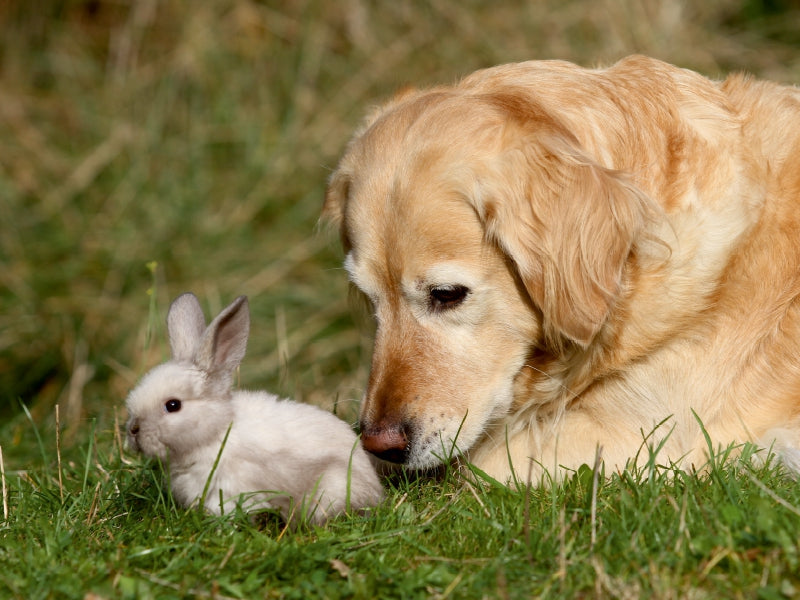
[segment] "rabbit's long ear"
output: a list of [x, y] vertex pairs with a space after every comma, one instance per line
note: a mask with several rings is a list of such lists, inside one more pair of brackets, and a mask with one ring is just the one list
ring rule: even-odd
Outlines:
[[192, 359], [206, 327], [205, 318], [197, 297], [191, 293], [184, 293], [173, 301], [168, 312], [167, 321], [169, 338], [173, 359], [177, 361], [188, 361]]
[[240, 296], [220, 313], [210, 324], [203, 335], [194, 355], [194, 361], [197, 366], [209, 373], [230, 373], [238, 367], [245, 355], [250, 323], [248, 301], [246, 296]]

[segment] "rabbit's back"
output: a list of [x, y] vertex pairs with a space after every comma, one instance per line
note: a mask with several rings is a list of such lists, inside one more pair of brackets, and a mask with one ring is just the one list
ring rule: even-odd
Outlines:
[[341, 512], [348, 507], [358, 509], [378, 503], [383, 498], [383, 489], [371, 462], [352, 429], [338, 417], [316, 406], [279, 398], [265, 392], [242, 392], [234, 394], [234, 424], [229, 437], [230, 451], [224, 452], [226, 473], [221, 476], [220, 486], [240, 487], [239, 493], [258, 490], [282, 491], [291, 496], [295, 503], [318, 504], [320, 513], [314, 519], [321, 522], [328, 515]]

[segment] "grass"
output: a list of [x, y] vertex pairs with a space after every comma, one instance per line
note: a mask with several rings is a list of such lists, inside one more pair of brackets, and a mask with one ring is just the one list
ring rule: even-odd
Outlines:
[[438, 480], [395, 480], [385, 506], [369, 518], [345, 516], [324, 529], [288, 531], [269, 521], [257, 529], [243, 516], [225, 522], [174, 507], [156, 466], [123, 455], [116, 436], [126, 394], [141, 374], [167, 356], [164, 319], [170, 299], [192, 289], [212, 315], [242, 292], [250, 297], [254, 325], [240, 381], [327, 407], [352, 422], [368, 371], [370, 331], [352, 312], [336, 239], [316, 226], [325, 182], [352, 130], [368, 107], [404, 85], [448, 82], [479, 67], [528, 58], [562, 58], [593, 66], [639, 51], [716, 76], [738, 68], [781, 81], [800, 82], [798, 11], [790, 1], [722, 0], [701, 3], [636, 0], [370, 2], [207, 0], [189, 5], [178, 0], [14, 0], [0, 4], [0, 435], [5, 492], [0, 534], [0, 597], [36, 598], [225, 596], [426, 597], [787, 597], [797, 596], [800, 488], [776, 466], [717, 465], [700, 475], [661, 469], [616, 475], [595, 487], [592, 471], [583, 470], [557, 489], [512, 491], [486, 482], [469, 484], [450, 472]]
[[243, 514], [225, 519], [177, 508], [162, 484], [164, 476], [158, 463], [142, 463], [124, 456], [117, 441], [95, 431], [85, 446], [56, 461], [57, 448], [42, 445], [45, 468], [6, 475], [10, 508], [2, 529], [0, 596], [21, 598], [104, 597], [142, 598], [373, 597], [527, 597], [791, 598], [800, 590], [800, 488], [775, 465], [753, 467], [749, 462], [718, 459], [701, 475], [654, 465], [601, 478], [584, 466], [558, 488], [510, 489], [485, 480], [467, 480], [450, 471], [425, 484], [401, 475], [389, 483], [389, 500], [368, 516], [343, 516], [323, 528], [286, 529], [275, 519], [254, 523]]

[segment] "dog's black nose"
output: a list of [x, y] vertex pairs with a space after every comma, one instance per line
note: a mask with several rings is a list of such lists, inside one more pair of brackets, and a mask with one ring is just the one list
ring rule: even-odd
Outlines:
[[129, 424], [129, 425], [128, 429], [130, 434], [134, 436], [138, 434], [139, 430], [139, 424], [138, 419], [132, 419]]
[[392, 427], [375, 427], [363, 429], [361, 438], [364, 449], [381, 459], [393, 463], [402, 464], [407, 461], [409, 453], [409, 444], [408, 437], [402, 428]]

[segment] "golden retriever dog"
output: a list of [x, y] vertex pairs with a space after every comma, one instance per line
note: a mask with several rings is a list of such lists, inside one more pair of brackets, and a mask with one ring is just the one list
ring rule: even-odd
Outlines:
[[380, 458], [422, 470], [459, 455], [501, 482], [555, 476], [601, 457], [608, 470], [646, 462], [654, 452], [659, 463], [703, 467], [711, 450], [748, 441], [777, 452], [790, 467], [800, 471], [800, 90], [738, 75], [719, 82], [647, 57], [632, 56], [606, 69], [585, 69], [562, 61], [534, 61], [495, 67], [473, 73], [454, 86], [406, 91], [370, 114], [347, 147], [328, 185], [323, 214], [340, 228], [350, 281], [370, 299], [377, 324], [371, 370], [361, 409], [362, 445]]

